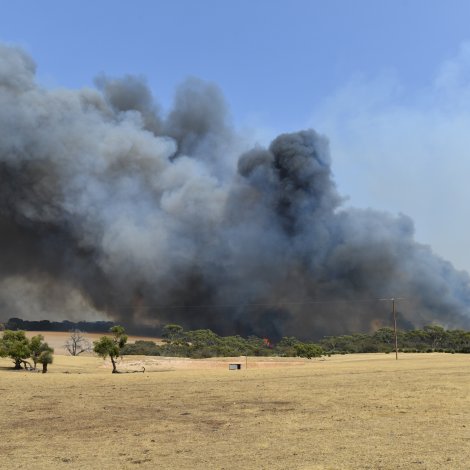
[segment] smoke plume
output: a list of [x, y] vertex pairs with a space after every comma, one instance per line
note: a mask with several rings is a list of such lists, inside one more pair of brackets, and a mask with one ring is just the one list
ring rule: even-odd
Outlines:
[[163, 116], [143, 78], [127, 76], [122, 79], [97, 78], [95, 90], [44, 89], [35, 82], [35, 63], [24, 51], [10, 46], [0, 46], [0, 304], [4, 317], [62, 307], [62, 317], [101, 313], [127, 325], [159, 325], [172, 321], [190, 328], [211, 328], [220, 333], [313, 336], [369, 329], [388, 320], [389, 305], [369, 300], [394, 296], [405, 297], [401, 322], [416, 325], [436, 321], [448, 327], [470, 326], [470, 278], [414, 240], [412, 221], [404, 215], [394, 216], [376, 211], [345, 208], [333, 180], [327, 139], [312, 130], [280, 135], [267, 147], [248, 148], [230, 125], [226, 105], [218, 87], [192, 78], [177, 88], [173, 109]]

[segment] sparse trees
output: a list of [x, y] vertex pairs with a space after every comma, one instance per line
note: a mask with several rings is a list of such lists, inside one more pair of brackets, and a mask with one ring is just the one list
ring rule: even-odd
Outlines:
[[[47, 372], [47, 364], [52, 363], [52, 355], [54, 350], [44, 341], [44, 337], [41, 335], [32, 336], [31, 340], [27, 338], [24, 331], [17, 331], [5, 330], [0, 341], [0, 356], [5, 357], [9, 357], [13, 360], [15, 369], [21, 369], [22, 363], [24, 368], [32, 370], [35, 369], [38, 362], [43, 364], [43, 372]], [[26, 360], [30, 357], [33, 359], [34, 367]], [[44, 362], [41, 361], [46, 361], [47, 363], [44, 370]]]
[[113, 326], [110, 330], [114, 337], [105, 336], [101, 337], [100, 340], [94, 342], [94, 352], [100, 356], [104, 359], [109, 356], [111, 360], [113, 368], [112, 373], [117, 373], [116, 360], [121, 354], [121, 350], [126, 343], [128, 338], [125, 333], [125, 329], [121, 326]]
[[67, 351], [73, 356], [77, 356], [81, 354], [92, 350], [92, 346], [89, 340], [85, 338], [80, 330], [77, 329], [70, 332], [70, 336], [67, 340], [64, 346]]

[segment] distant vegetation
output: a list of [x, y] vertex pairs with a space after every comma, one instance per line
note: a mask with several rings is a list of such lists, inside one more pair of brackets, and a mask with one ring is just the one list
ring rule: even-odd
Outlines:
[[114, 322], [106, 321], [86, 322], [88, 321], [73, 322], [65, 320], [60, 322], [46, 320], [34, 321], [25, 320], [18, 318], [10, 318], [4, 325], [4, 329], [11, 330], [38, 331], [58, 331], [62, 332], [78, 330], [82, 332], [94, 332], [101, 333], [108, 332], [111, 327], [115, 325]]
[[[123, 327], [114, 325], [107, 329], [113, 336], [105, 336], [94, 343], [93, 351], [104, 358], [108, 356], [113, 364], [113, 371], [116, 372], [115, 359], [123, 355], [139, 355], [199, 358], [241, 356], [271, 356], [312, 358], [324, 355], [362, 353], [392, 353], [395, 347], [393, 328], [384, 327], [370, 334], [356, 334], [325, 337], [317, 342], [303, 342], [294, 337], [284, 337], [274, 345], [269, 339], [255, 336], [220, 336], [208, 329], [185, 331], [182, 326], [174, 324], [165, 325], [162, 332], [163, 344], [157, 344], [152, 341], [137, 340], [135, 343], [127, 344], [127, 336]], [[398, 331], [398, 351], [406, 353], [446, 352], [451, 353], [470, 353], [470, 331], [458, 330], [447, 330], [437, 325], [429, 325], [421, 329], [406, 331]], [[48, 371], [46, 365], [52, 362], [52, 351], [40, 334], [29, 340], [21, 330], [11, 330], [9, 321], [0, 341], [0, 356], [9, 356], [14, 362], [16, 368], [36, 368], [37, 363], [43, 364], [44, 372]], [[71, 355], [75, 355], [92, 350], [91, 345], [82, 335], [80, 331], [74, 330], [65, 346]], [[34, 361], [34, 367], [26, 360], [30, 358]]]
[[302, 343], [294, 338], [284, 338], [275, 347], [266, 339], [253, 336], [246, 338], [237, 335], [222, 337], [208, 329], [185, 331], [180, 325], [169, 324], [164, 327], [162, 332], [163, 344], [158, 345], [151, 341], [137, 341], [133, 344], [126, 344], [122, 350], [122, 355], [155, 355], [197, 358], [224, 357], [245, 355], [254, 356], [273, 356], [277, 355], [288, 356], [297, 356], [309, 358], [321, 356], [323, 351], [319, 345], [312, 343]]
[[[204, 358], [222, 356], [235, 356], [246, 355], [253, 356], [316, 357], [326, 354], [370, 353], [379, 352], [389, 353], [394, 351], [394, 332], [392, 328], [382, 328], [371, 334], [357, 334], [326, 337], [316, 343], [310, 342], [302, 342], [294, 337], [283, 337], [277, 344], [271, 344], [269, 340], [253, 336], [246, 338], [239, 336], [230, 336], [222, 337], [210, 330], [205, 329], [186, 331], [179, 325], [166, 325], [163, 329], [163, 338], [164, 344], [158, 345], [152, 341], [137, 341], [133, 344], [126, 344], [122, 350], [122, 355], [153, 355]], [[433, 352], [470, 353], [470, 332], [462, 330], [448, 330], [436, 325], [430, 325], [423, 328], [409, 331], [397, 331], [399, 352]]]
[[[421, 329], [397, 332], [399, 352], [437, 352], [460, 353], [470, 353], [470, 331], [458, 330], [447, 330], [440, 326], [436, 325], [429, 325]], [[359, 334], [325, 337], [319, 343], [325, 351], [331, 354], [385, 352], [390, 352], [394, 351], [394, 333], [393, 328], [382, 328], [371, 334]]]

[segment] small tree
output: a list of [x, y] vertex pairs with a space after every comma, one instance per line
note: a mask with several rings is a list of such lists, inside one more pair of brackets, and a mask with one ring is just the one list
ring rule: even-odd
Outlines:
[[48, 344], [48, 343], [43, 341], [44, 337], [40, 335], [33, 336], [30, 341], [30, 346], [31, 358], [34, 364], [34, 369], [36, 369], [37, 364], [42, 353], [49, 352], [52, 354], [55, 351]]
[[424, 327], [424, 330], [428, 337], [431, 343], [431, 346], [433, 350], [440, 346], [444, 339], [446, 335], [446, 332], [444, 328], [438, 325], [428, 325]]
[[70, 332], [70, 336], [67, 340], [64, 346], [67, 351], [73, 356], [77, 356], [81, 354], [92, 350], [92, 346], [89, 340], [85, 338], [80, 330], [77, 329]]
[[42, 368], [42, 373], [47, 373], [48, 364], [52, 364], [53, 362], [53, 350], [54, 349], [50, 348], [47, 350], [42, 351], [37, 360], [37, 362], [41, 363], [43, 367]]
[[379, 329], [373, 334], [374, 339], [381, 343], [387, 344], [388, 345], [392, 345], [394, 342], [395, 337], [394, 333], [394, 329], [389, 327], [383, 327]]
[[313, 357], [319, 357], [324, 353], [321, 347], [315, 344], [311, 343], [299, 343], [294, 346], [297, 356], [302, 357], [309, 359]]
[[110, 330], [111, 333], [113, 333], [113, 337], [105, 336], [101, 337], [100, 340], [94, 342], [94, 352], [104, 359], [109, 356], [111, 360], [113, 368], [112, 373], [117, 373], [116, 360], [121, 354], [121, 350], [126, 343], [128, 338], [125, 333], [125, 329], [121, 326], [113, 326]]
[[283, 337], [276, 346], [276, 352], [285, 357], [289, 357], [296, 356], [297, 352], [295, 346], [301, 342], [295, 337]]
[[24, 331], [17, 331], [5, 330], [0, 341], [0, 355], [4, 357], [9, 356], [15, 363], [14, 369], [21, 369], [21, 364], [24, 364], [25, 368], [30, 365], [26, 360], [31, 356], [30, 341], [26, 336]]
[[167, 343], [171, 343], [171, 342], [183, 340], [185, 336], [184, 329], [180, 325], [172, 324], [168, 324], [163, 327], [162, 334], [163, 341]]

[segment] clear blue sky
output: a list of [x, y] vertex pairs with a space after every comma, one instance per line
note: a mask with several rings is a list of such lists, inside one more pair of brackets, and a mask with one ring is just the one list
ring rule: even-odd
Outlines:
[[470, 49], [466, 45], [470, 37], [470, 2], [455, 0], [309, 0], [239, 0], [235, 1], [61, 0], [0, 0], [0, 40], [21, 45], [31, 53], [38, 65], [38, 78], [46, 86], [82, 87], [92, 85], [94, 77], [101, 72], [114, 77], [130, 73], [144, 75], [160, 103], [167, 109], [176, 85], [189, 75], [217, 82], [226, 96], [236, 125], [258, 125], [266, 135], [313, 126], [330, 137], [335, 171], [341, 193], [351, 195], [350, 204], [409, 214], [415, 220], [418, 238], [433, 245], [437, 252], [452, 260], [458, 267], [470, 269], [470, 255], [465, 254], [469, 225], [466, 221], [466, 199], [470, 196], [466, 176], [470, 170], [470, 142], [466, 136], [470, 113], [463, 104], [470, 103]]
[[217, 82], [223, 90], [237, 120], [253, 114], [261, 116], [267, 125], [282, 129], [304, 125], [316, 103], [354, 74], [373, 74], [385, 69], [396, 70], [411, 90], [424, 84], [440, 59], [453, 54], [460, 43], [469, 37], [470, 1], [396, 0], [324, 0], [240, 0], [234, 1], [212, 0], [188, 1], [104, 0], [59, 0], [7, 1], [1, 0], [0, 35], [3, 40], [19, 43], [31, 52], [38, 64], [39, 77], [50, 84], [77, 87], [92, 83], [93, 76], [102, 71], [112, 75], [135, 73], [145, 75], [157, 95], [166, 105], [176, 84], [189, 74]]

